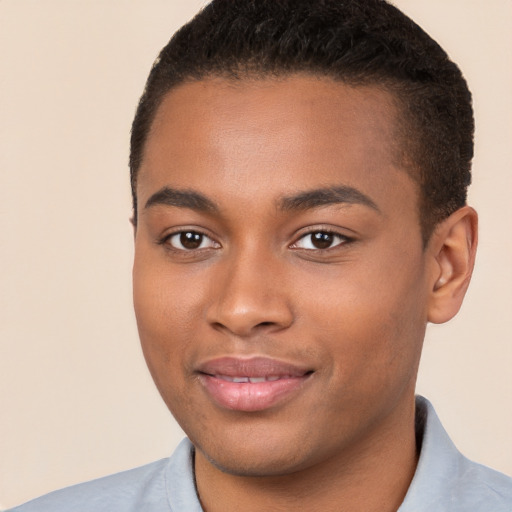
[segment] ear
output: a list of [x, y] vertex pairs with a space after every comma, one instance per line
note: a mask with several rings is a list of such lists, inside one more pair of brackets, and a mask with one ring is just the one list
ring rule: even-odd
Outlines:
[[131, 216], [129, 220], [132, 226], [133, 230], [134, 239], [135, 239], [137, 230], [137, 226], [135, 218], [135, 214]]
[[428, 309], [428, 321], [434, 323], [443, 323], [454, 317], [460, 308], [471, 278], [475, 260], [478, 234], [478, 217], [476, 212], [473, 208], [466, 206], [455, 212], [439, 224], [434, 232], [427, 248], [432, 257], [433, 266], [432, 279]]

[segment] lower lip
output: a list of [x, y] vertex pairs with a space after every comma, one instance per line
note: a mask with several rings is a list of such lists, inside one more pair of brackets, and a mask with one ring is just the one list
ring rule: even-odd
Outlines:
[[261, 411], [268, 409], [289, 399], [303, 386], [304, 382], [308, 379], [308, 375], [301, 377], [284, 378], [274, 381], [268, 381], [256, 383], [236, 383], [224, 380], [211, 375], [201, 374], [200, 380], [210, 397], [219, 405], [224, 408], [232, 410], [250, 412]]

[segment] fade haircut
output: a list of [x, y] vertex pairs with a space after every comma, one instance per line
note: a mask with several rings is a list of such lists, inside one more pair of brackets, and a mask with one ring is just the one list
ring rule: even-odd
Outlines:
[[136, 184], [138, 171], [144, 156], [144, 147], [157, 110], [167, 92], [182, 83], [215, 77], [230, 79], [285, 77], [297, 73], [329, 78], [351, 86], [376, 86], [391, 93], [398, 110], [398, 134], [403, 166], [419, 185], [419, 215], [423, 239], [425, 245], [437, 224], [466, 203], [467, 188], [471, 180], [474, 124], [470, 93], [461, 72], [437, 43], [416, 24], [396, 8], [383, 0], [213, 0], [175, 34], [161, 52], [153, 66], [134, 118], [131, 135], [130, 169], [135, 223], [137, 216]]

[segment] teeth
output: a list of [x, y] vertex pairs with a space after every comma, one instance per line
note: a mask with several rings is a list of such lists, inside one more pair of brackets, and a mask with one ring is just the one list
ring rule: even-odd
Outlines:
[[276, 381], [283, 377], [281, 377], [276, 375], [272, 376], [262, 377], [234, 377], [223, 375], [217, 375], [217, 378], [228, 382], [239, 383], [262, 383], [268, 381]]
[[237, 383], [248, 383], [250, 379], [247, 377], [234, 377], [232, 380], [232, 382]]

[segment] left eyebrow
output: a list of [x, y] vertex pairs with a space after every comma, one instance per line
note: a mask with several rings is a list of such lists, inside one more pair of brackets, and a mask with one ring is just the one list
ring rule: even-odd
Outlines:
[[373, 200], [369, 197], [355, 188], [347, 186], [335, 186], [331, 187], [317, 189], [301, 192], [295, 195], [282, 198], [279, 202], [279, 209], [287, 211], [312, 209], [318, 207], [343, 203], [364, 205], [380, 213], [381, 211]]

